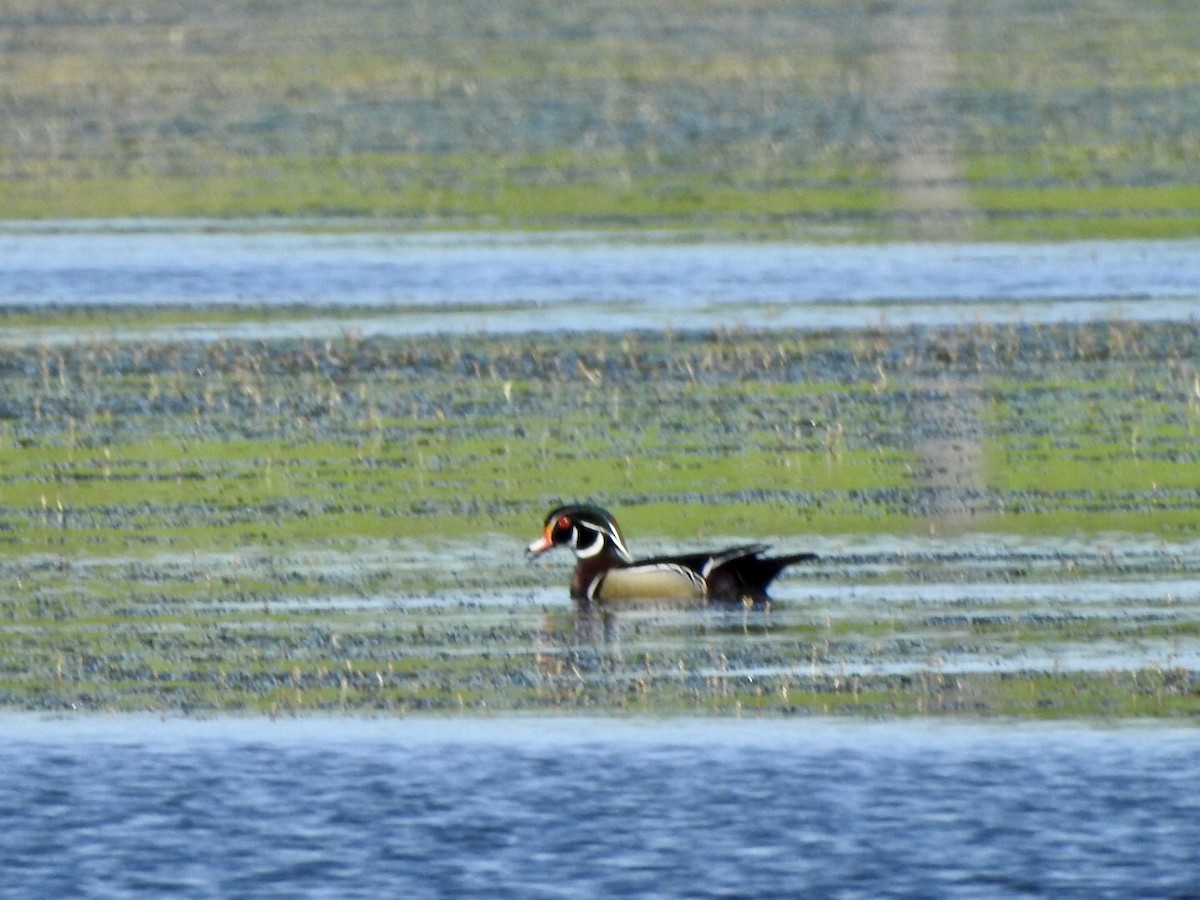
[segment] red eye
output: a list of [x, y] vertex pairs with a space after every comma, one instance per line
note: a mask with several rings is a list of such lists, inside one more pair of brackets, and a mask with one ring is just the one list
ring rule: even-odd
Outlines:
[[572, 526], [572, 522], [569, 516], [564, 515], [559, 517], [556, 524], [557, 528], [564, 531], [569, 530]]

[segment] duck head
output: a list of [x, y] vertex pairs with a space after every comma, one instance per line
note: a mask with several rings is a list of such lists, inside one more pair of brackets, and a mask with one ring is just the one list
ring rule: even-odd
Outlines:
[[534, 557], [557, 547], [568, 547], [579, 560], [605, 556], [614, 557], [628, 563], [633, 561], [626, 547], [615, 519], [605, 510], [595, 506], [577, 504], [560, 506], [550, 511], [544, 520], [542, 535], [528, 546], [526, 556]]

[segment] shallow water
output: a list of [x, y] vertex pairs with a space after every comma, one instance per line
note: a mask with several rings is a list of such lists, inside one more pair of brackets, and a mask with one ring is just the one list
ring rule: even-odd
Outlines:
[[[819, 564], [791, 568], [773, 585], [770, 611], [641, 608], [619, 611], [603, 624], [576, 614], [568, 597], [569, 556], [524, 562], [521, 542], [505, 535], [478, 542], [378, 541], [342, 549], [280, 550], [81, 560], [58, 586], [45, 585], [38, 603], [70, 601], [73, 615], [54, 624], [38, 618], [5, 626], [13, 647], [28, 655], [7, 672], [21, 702], [34, 709], [102, 709], [108, 704], [181, 710], [233, 708], [269, 696], [285, 700], [284, 709], [474, 710], [482, 714], [535, 709], [698, 711], [747, 707], [779, 714], [845, 709], [864, 718], [922, 711], [958, 714], [1186, 715], [1200, 661], [1200, 544], [1109, 533], [1098, 538], [971, 535], [932, 538], [875, 536], [808, 537], [802, 546], [820, 554]], [[464, 558], [477, 576], [423, 591], [399, 590], [394, 580], [369, 578], [408, 567], [419, 581]], [[85, 596], [90, 589], [126, 579], [153, 587], [122, 595], [116, 608]], [[42, 578], [19, 562], [0, 565], [0, 576], [11, 583]], [[1039, 693], [1044, 678], [1066, 686], [1067, 695]], [[241, 580], [273, 586], [250, 594], [237, 588]], [[795, 538], [765, 536], [781, 549], [795, 546]], [[670, 546], [652, 541], [640, 549], [653, 554]], [[219, 585], [198, 595], [188, 585]], [[42, 645], [68, 648], [60, 659]]]
[[1200, 774], [1200, 743], [1192, 730], [1152, 726], [1119, 728], [950, 725], [935, 723], [847, 724], [831, 720], [751, 721], [569, 719], [220, 721], [121, 719], [46, 720], [10, 716], [1, 748], [0, 857], [9, 896], [439, 896], [486, 893], [493, 896], [927, 896], [932, 895], [1183, 896], [1200, 878], [1200, 798], [1192, 788]]
[[[1200, 243], [1195, 241], [1087, 242], [1049, 244], [930, 244], [830, 245], [636, 239], [590, 234], [512, 235], [464, 234], [322, 234], [212, 230], [170, 223], [122, 224], [88, 227], [66, 223], [58, 225], [9, 225], [0, 230], [0, 306], [32, 305], [310, 306], [314, 315], [298, 320], [174, 328], [152, 332], [156, 336], [215, 337], [300, 336], [355, 331], [366, 335], [440, 332], [723, 327], [851, 327], [884, 322], [894, 326], [1027, 321], [1054, 322], [1112, 318], [1168, 320], [1195, 317], [1200, 279]], [[365, 307], [368, 311], [322, 318], [318, 311]]]

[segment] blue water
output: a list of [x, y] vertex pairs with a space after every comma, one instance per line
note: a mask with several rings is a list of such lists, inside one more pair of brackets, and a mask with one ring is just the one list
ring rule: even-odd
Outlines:
[[1106, 319], [1181, 320], [1200, 312], [1200, 241], [1097, 241], [1048, 244], [921, 244], [837, 245], [622, 238], [591, 234], [509, 235], [465, 234], [321, 234], [238, 230], [226, 224], [207, 229], [189, 223], [0, 225], [0, 306], [149, 304], [186, 306], [229, 305], [384, 308], [389, 314], [352, 323], [340, 318], [332, 329], [352, 328], [367, 335], [465, 331], [730, 327], [859, 327], [865, 323], [897, 325]]
[[1000, 897], [1005, 896], [1116, 897], [1195, 896], [1200, 889], [1200, 734], [1193, 728], [943, 724], [938, 722], [844, 723], [833, 721], [636, 721], [601, 719], [191, 721], [127, 718], [50, 721], [11, 716], [0, 722], [0, 897], [412, 897], [445, 896], [532, 897]]

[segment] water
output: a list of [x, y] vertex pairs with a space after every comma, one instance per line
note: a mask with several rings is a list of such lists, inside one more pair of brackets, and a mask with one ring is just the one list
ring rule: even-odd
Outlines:
[[0, 746], [0, 867], [5, 873], [0, 896], [344, 897], [427, 896], [565, 897], [672, 896], [988, 897], [1003, 896], [1108, 897], [1193, 896], [1200, 879], [1200, 738], [1193, 729], [1169, 727], [1003, 726], [930, 722], [869, 724], [824, 720], [758, 721], [569, 719], [194, 721], [128, 718], [54, 721], [10, 716]]
[[[516, 235], [442, 234], [323, 234], [214, 230], [169, 223], [107, 223], [104, 227], [12, 225], [0, 229], [0, 305], [306, 305], [315, 311], [307, 321], [223, 325], [218, 332], [226, 337], [327, 334], [349, 329], [366, 335], [440, 332], [743, 326], [824, 328], [886, 322], [891, 325], [1029, 321], [1050, 322], [1111, 318], [1177, 320], [1193, 317], [1200, 308], [1200, 241], [1088, 242], [1049, 244], [946, 244], [830, 245], [636, 239], [589, 234]], [[317, 311], [349, 307], [359, 314], [321, 320]], [[216, 332], [192, 328], [183, 336], [214, 337]]]
[[[1049, 896], [1062, 897], [1195, 896], [1200, 876], [1200, 731], [1142, 722], [1119, 726], [788, 720], [459, 719], [159, 720], [135, 717], [53, 720], [9, 715], [0, 721], [0, 897], [766, 896]], [[300, 305], [312, 313], [268, 322], [103, 327], [114, 337], [314, 336], [353, 329], [366, 334], [729, 326], [808, 327], [1129, 318], [1183, 320], [1196, 315], [1200, 242], [866, 246], [599, 240], [594, 236], [318, 235], [110, 223], [0, 228], [0, 305]], [[808, 584], [793, 600], [805, 622], [832, 607], [850, 616], [897, 618], [909, 656], [880, 662], [869, 644], [842, 639], [821, 665], [832, 674], [857, 671], [1086, 670], [1197, 664], [1194, 645], [1138, 632], [1168, 617], [1187, 624], [1200, 583], [1188, 567], [1153, 581], [1050, 577], [1013, 588], [973, 576], [1013, 548], [948, 548], [965, 574], [952, 582], [852, 584], [856, 572], [897, 566], [916, 551], [901, 540], [882, 560], [851, 546], [846, 582]], [[1026, 648], [1004, 631], [969, 643], [921, 634], [930, 616], [1021, 613], [1030, 602], [1048, 616], [1022, 627], [1039, 635], [1063, 609], [1103, 623], [1120, 639], [1083, 644], [1082, 657], [1052, 639]], [[565, 601], [559, 586], [480, 600], [457, 614], [442, 597], [436, 615], [480, 622], [490, 607], [522, 610]], [[0, 327], [0, 340], [78, 340], [94, 330], [51, 327], [42, 335]], [[1052, 569], [1085, 545], [1029, 549], [1027, 567]], [[766, 651], [730, 659], [739, 675], [776, 671]], [[640, 641], [668, 639], [648, 629], [617, 634], [632, 661]], [[1121, 540], [1116, 559], [1131, 564], [1157, 550]], [[362, 608], [362, 598], [325, 597], [330, 610]], [[359, 553], [352, 565], [400, 565], [393, 556], [366, 559]]]

